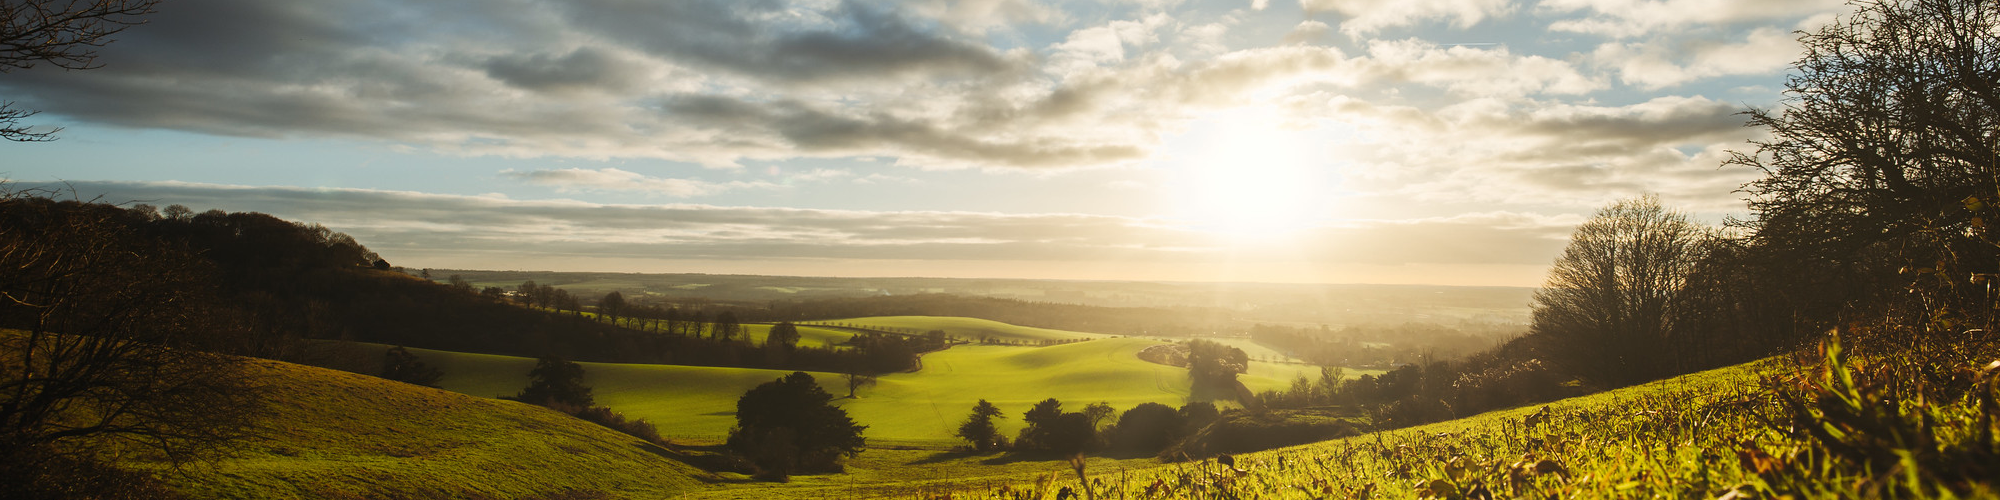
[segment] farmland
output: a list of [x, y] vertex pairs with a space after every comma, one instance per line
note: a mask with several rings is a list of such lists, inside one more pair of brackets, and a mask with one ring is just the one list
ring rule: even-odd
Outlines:
[[[871, 426], [867, 433], [871, 441], [941, 446], [955, 441], [950, 432], [973, 404], [985, 398], [1015, 417], [1035, 402], [1052, 397], [1076, 405], [1105, 401], [1122, 410], [1148, 401], [1178, 406], [1193, 397], [1185, 369], [1139, 361], [1137, 351], [1160, 341], [1132, 338], [1108, 338], [1046, 347], [963, 345], [923, 356], [923, 368], [914, 372], [881, 375], [874, 385], [860, 389], [856, 398], [835, 401], [860, 423]], [[734, 402], [744, 391], [790, 372], [777, 370], [637, 364], [585, 363], [585, 383], [594, 389], [598, 402], [631, 416], [650, 420], [669, 436], [701, 442], [718, 441], [734, 423]], [[419, 358], [443, 371], [442, 388], [479, 397], [510, 395], [525, 387], [534, 359], [506, 356], [411, 349]], [[1282, 389], [1299, 375], [1318, 377], [1316, 366], [1254, 362], [1240, 379], [1252, 390]], [[360, 344], [330, 349], [327, 358], [337, 351], [350, 361], [328, 363], [350, 366], [376, 358], [385, 346]], [[841, 374], [812, 373], [827, 392], [844, 396], [847, 391]], [[1010, 434], [1020, 427], [1018, 419], [1001, 420], [1002, 430]], [[1369, 372], [1350, 370], [1349, 377]]]

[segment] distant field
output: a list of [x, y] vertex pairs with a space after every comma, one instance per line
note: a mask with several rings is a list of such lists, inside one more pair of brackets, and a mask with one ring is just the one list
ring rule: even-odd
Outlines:
[[[838, 347], [854, 336], [856, 332], [847, 330], [819, 327], [799, 324], [796, 325], [801, 337], [798, 345], [808, 347]], [[742, 324], [746, 338], [756, 344], [764, 344], [773, 325], [762, 324]], [[636, 320], [621, 320], [620, 325], [639, 330], [651, 330], [659, 326], [660, 320], [638, 319]], [[598, 314], [591, 312], [583, 312], [585, 316], [596, 318]], [[705, 332], [714, 324], [704, 324]]]
[[[1000, 406], [1011, 417], [998, 423], [1010, 434], [1020, 427], [1019, 414], [1038, 401], [1054, 396], [1074, 410], [1092, 402], [1106, 401], [1122, 411], [1147, 401], [1179, 406], [1192, 397], [1185, 369], [1143, 362], [1135, 356], [1140, 349], [1160, 342], [1134, 338], [1113, 338], [1046, 347], [962, 345], [924, 356], [922, 371], [883, 375], [876, 385], [859, 390], [859, 398], [837, 400], [859, 423], [871, 426], [866, 433], [874, 443], [919, 442], [935, 444], [952, 441], [951, 433], [977, 400], [984, 398]], [[634, 364], [582, 363], [599, 403], [655, 423], [662, 433], [701, 441], [720, 440], [734, 423], [734, 402], [744, 391], [790, 372], [773, 370]], [[535, 361], [529, 358], [411, 349], [418, 357], [446, 372], [441, 385], [452, 391], [486, 397], [518, 393]], [[1318, 378], [1318, 367], [1256, 363], [1239, 379], [1254, 390], [1283, 389], [1299, 374]], [[844, 382], [840, 374], [812, 373], [822, 386], [837, 396], [846, 396]], [[358, 356], [378, 356], [384, 345], [354, 344]], [[1348, 371], [1350, 378], [1363, 372]]]
[[1002, 340], [1033, 342], [1049, 340], [1102, 338], [1110, 336], [1102, 334], [1028, 327], [981, 319], [960, 317], [920, 316], [879, 316], [833, 320], [805, 322], [809, 324], [848, 325], [867, 328], [894, 329], [917, 333], [939, 330], [958, 338], [975, 340], [984, 336]]

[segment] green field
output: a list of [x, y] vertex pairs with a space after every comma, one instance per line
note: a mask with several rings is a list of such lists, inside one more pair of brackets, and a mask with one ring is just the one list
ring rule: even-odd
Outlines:
[[[1046, 389], [1073, 405], [1103, 399], [1122, 409], [1147, 400], [1174, 402], [1186, 397], [1186, 378], [1175, 369], [1130, 362], [1127, 355], [1151, 341], [1140, 339], [1102, 339], [1052, 347], [961, 346], [927, 356], [924, 372], [888, 376], [859, 399], [841, 401], [868, 429], [872, 448], [850, 461], [845, 474], [800, 476], [787, 483], [750, 482], [735, 474], [716, 475], [714, 484], [698, 484], [700, 473], [648, 454], [588, 443], [618, 439], [567, 425], [517, 423], [556, 415], [526, 405], [464, 397], [325, 370], [295, 373], [272, 420], [290, 423], [278, 435], [182, 485], [210, 498], [331, 496], [368, 497], [464, 496], [423, 489], [440, 482], [504, 498], [575, 485], [616, 498], [679, 496], [702, 498], [922, 497], [1013, 498], [1024, 489], [1053, 496], [1056, 488], [1078, 485], [1063, 461], [966, 454], [937, 447], [881, 447], [902, 438], [921, 442], [957, 420], [970, 401], [982, 396], [1001, 404], [1017, 427], [1019, 411]], [[1090, 458], [1089, 469], [1104, 484], [1097, 498], [1349, 498], [1419, 498], [1450, 488], [1462, 495], [1481, 485], [1500, 497], [1566, 498], [1715, 496], [1758, 478], [1734, 465], [1743, 442], [1772, 436], [1752, 415], [1763, 403], [1755, 394], [1756, 367], [1743, 365], [1552, 403], [1545, 422], [1531, 428], [1524, 422], [1539, 406], [1503, 410], [1447, 422], [1236, 456], [1239, 472], [1225, 472], [1212, 462], [1161, 464], [1146, 458]], [[585, 364], [602, 403], [662, 423], [662, 433], [724, 430], [736, 388], [775, 378], [776, 371], [636, 365]], [[446, 385], [484, 394], [515, 385], [531, 363], [527, 359], [413, 350], [448, 371]], [[569, 446], [562, 452], [592, 461], [587, 473], [570, 466], [508, 463], [501, 472], [553, 466], [553, 472], [536, 471], [534, 485], [477, 476], [502, 457], [548, 446]], [[642, 477], [630, 473], [635, 463], [662, 468]], [[562, 435], [521, 434], [528, 429], [560, 428]]]
[[1110, 337], [1102, 334], [1028, 327], [975, 318], [928, 316], [878, 316], [845, 319], [804, 322], [800, 324], [846, 325], [865, 328], [901, 331], [908, 333], [922, 333], [934, 330], [943, 330], [947, 334], [960, 339], [976, 340], [983, 337], [1019, 342], [1037, 342], [1046, 340], [1086, 339]]
[[[251, 372], [268, 386], [270, 405], [263, 411], [258, 436], [236, 446], [233, 456], [161, 474], [174, 487], [194, 498], [295, 499], [360, 498], [383, 499], [455, 498], [601, 498], [563, 494], [596, 491], [612, 498], [670, 498], [704, 488], [706, 473], [678, 461], [663, 458], [661, 449], [634, 438], [538, 406], [474, 397], [339, 371], [254, 359]], [[135, 459], [139, 467], [165, 467]]]
[[[872, 442], [944, 446], [956, 441], [950, 434], [978, 399], [987, 399], [1004, 409], [1011, 418], [999, 422], [1010, 435], [1022, 425], [1017, 417], [1035, 402], [1054, 396], [1075, 408], [1103, 400], [1122, 410], [1149, 401], [1178, 406], [1191, 400], [1190, 383], [1185, 369], [1139, 361], [1136, 352], [1159, 341], [1133, 338], [1112, 338], [1046, 347], [964, 345], [925, 355], [921, 371], [882, 375], [874, 386], [861, 388], [856, 398], [836, 400], [860, 423], [871, 426], [866, 433]], [[790, 372], [775, 370], [640, 364], [582, 363], [598, 402], [631, 416], [655, 423], [662, 434], [684, 441], [713, 442], [725, 436], [734, 422], [734, 402], [744, 391]], [[511, 395], [523, 388], [535, 360], [517, 357], [411, 349], [412, 354], [445, 372], [440, 384], [448, 390], [483, 397]], [[1284, 389], [1299, 375], [1318, 377], [1318, 368], [1302, 365], [1253, 363], [1250, 372], [1238, 378], [1253, 390]], [[358, 344], [349, 346], [346, 357], [363, 361], [377, 358], [384, 345]], [[847, 392], [840, 374], [812, 373], [827, 391], [841, 397]], [[1349, 377], [1372, 372], [1349, 371]]]

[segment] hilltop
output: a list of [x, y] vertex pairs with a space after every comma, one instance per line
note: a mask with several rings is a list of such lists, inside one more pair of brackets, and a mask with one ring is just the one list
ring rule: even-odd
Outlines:
[[251, 376], [269, 391], [257, 437], [238, 444], [232, 456], [161, 475], [176, 489], [194, 498], [318, 499], [333, 498], [405, 499], [452, 498], [663, 498], [701, 489], [709, 474], [672, 458], [670, 452], [635, 438], [541, 407], [438, 390], [339, 371], [273, 361], [251, 361]]

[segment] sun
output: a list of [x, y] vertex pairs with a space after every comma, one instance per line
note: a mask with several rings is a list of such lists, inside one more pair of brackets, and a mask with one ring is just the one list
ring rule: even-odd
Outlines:
[[1319, 221], [1328, 194], [1325, 172], [1313, 151], [1317, 141], [1304, 132], [1282, 128], [1274, 112], [1246, 110], [1226, 113], [1194, 127], [1188, 135], [1190, 151], [1173, 163], [1170, 202], [1174, 204], [1173, 217], [1199, 230], [1225, 236], [1257, 240], [1282, 239], [1309, 228]]

